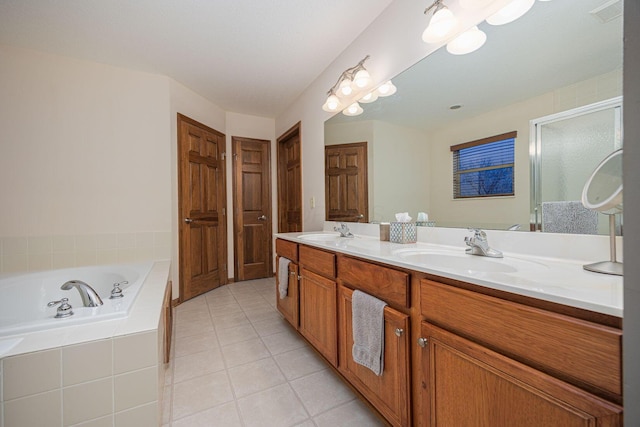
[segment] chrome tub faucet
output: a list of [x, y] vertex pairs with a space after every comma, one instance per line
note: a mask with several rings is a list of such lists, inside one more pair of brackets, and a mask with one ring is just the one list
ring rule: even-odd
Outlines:
[[61, 286], [61, 290], [69, 290], [75, 287], [79, 291], [84, 307], [96, 307], [104, 304], [100, 297], [97, 293], [91, 286], [84, 282], [79, 280], [72, 280], [65, 283]]
[[474, 233], [473, 236], [466, 236], [464, 240], [467, 246], [470, 246], [465, 251], [466, 254], [498, 258], [502, 258], [503, 256], [502, 252], [498, 250], [493, 249], [489, 247], [487, 238], [486, 234], [483, 230], [479, 229], [468, 229]]

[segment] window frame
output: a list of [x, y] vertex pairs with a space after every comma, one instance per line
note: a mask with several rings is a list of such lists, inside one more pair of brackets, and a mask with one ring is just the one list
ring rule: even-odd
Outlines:
[[[486, 198], [507, 197], [515, 196], [515, 144], [517, 136], [517, 130], [480, 139], [450, 146], [450, 150], [452, 153], [452, 158], [453, 200], [458, 200], [479, 198], [482, 199]], [[460, 176], [465, 173], [486, 171], [489, 170], [506, 169], [504, 168], [511, 168], [512, 191], [508, 193], [490, 194], [466, 196], [461, 195], [461, 191], [460, 187], [461, 181]], [[512, 139], [513, 139], [513, 148], [514, 156], [513, 163], [505, 163], [498, 165], [460, 170], [459, 167], [460, 150], [484, 145]]]

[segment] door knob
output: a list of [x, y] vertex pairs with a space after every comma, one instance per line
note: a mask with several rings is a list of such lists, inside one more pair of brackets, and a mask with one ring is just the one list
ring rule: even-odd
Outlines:
[[189, 224], [193, 222], [193, 219], [189, 218], [185, 218], [184, 221], [185, 223]]
[[268, 218], [264, 215], [260, 215], [262, 216], [258, 217], [258, 220], [261, 221], [266, 221], [267, 219]]

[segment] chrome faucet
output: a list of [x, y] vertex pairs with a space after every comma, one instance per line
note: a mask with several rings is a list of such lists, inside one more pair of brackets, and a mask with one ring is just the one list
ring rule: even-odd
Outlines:
[[100, 297], [97, 293], [91, 286], [84, 282], [79, 280], [73, 280], [65, 282], [61, 287], [62, 290], [69, 290], [75, 287], [79, 291], [84, 307], [96, 307], [104, 304], [103, 303]]
[[474, 232], [474, 236], [466, 236], [464, 240], [468, 247], [465, 252], [466, 253], [472, 255], [484, 256], [489, 257], [498, 258], [502, 258], [503, 256], [502, 252], [489, 247], [486, 234], [483, 230], [477, 229], [468, 229], [473, 232]]
[[345, 223], [341, 222], [340, 223], [340, 227], [334, 226], [334, 231], [336, 231], [340, 233], [340, 237], [342, 237], [353, 238], [354, 236], [350, 231], [348, 227]]

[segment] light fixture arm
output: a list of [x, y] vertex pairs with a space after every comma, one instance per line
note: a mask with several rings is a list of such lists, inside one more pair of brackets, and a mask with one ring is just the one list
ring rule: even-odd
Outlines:
[[329, 95], [334, 95], [336, 94], [341, 82], [346, 79], [352, 80], [358, 71], [365, 69], [364, 62], [370, 58], [370, 55], [367, 55], [356, 65], [344, 71], [340, 76], [337, 81], [330, 89], [327, 93]]
[[435, 0], [434, 3], [429, 6], [424, 10], [424, 14], [427, 15], [429, 12], [430, 11], [435, 8], [434, 15], [437, 10], [443, 7], [445, 7], [443, 3], [443, 0]]

